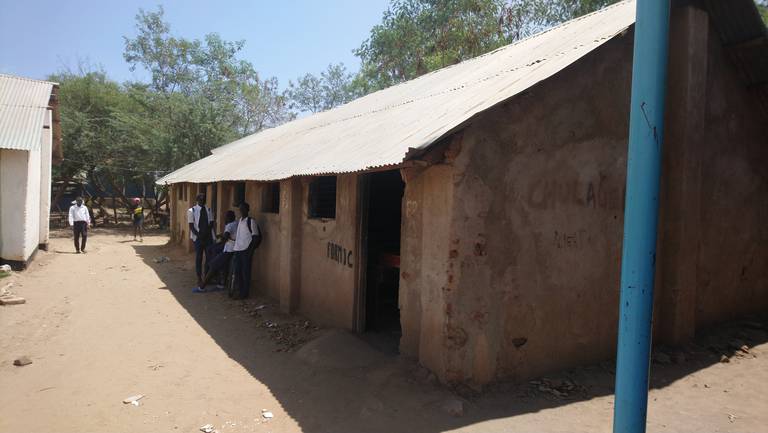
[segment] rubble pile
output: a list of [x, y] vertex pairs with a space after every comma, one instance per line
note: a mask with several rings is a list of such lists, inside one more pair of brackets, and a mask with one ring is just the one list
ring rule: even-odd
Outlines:
[[312, 325], [310, 321], [304, 320], [296, 320], [284, 323], [280, 323], [270, 320], [265, 320], [258, 325], [260, 327], [267, 329], [271, 339], [280, 346], [276, 351], [279, 352], [289, 352], [310, 340], [319, 327]]
[[587, 392], [586, 387], [577, 384], [573, 381], [569, 379], [559, 379], [539, 378], [541, 379], [529, 381], [530, 389], [532, 391], [546, 394], [552, 398], [557, 399], [564, 399], [577, 398], [586, 396]]

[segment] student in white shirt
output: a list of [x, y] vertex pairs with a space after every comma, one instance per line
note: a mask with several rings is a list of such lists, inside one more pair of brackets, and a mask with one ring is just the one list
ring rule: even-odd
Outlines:
[[[221, 252], [214, 257], [207, 265], [208, 270], [201, 283], [197, 287], [193, 288], [193, 293], [199, 293], [206, 292], [206, 286], [214, 276], [220, 273], [226, 275], [234, 252], [235, 236], [237, 228], [237, 221], [235, 221], [235, 214], [233, 210], [228, 210], [225, 216], [225, 229], [221, 237], [222, 241]], [[217, 286], [218, 290], [224, 286]]]
[[248, 203], [242, 202], [239, 207], [241, 216], [239, 220], [235, 237], [234, 252], [235, 279], [239, 292], [235, 299], [246, 299], [249, 295], [250, 288], [252, 259], [254, 250], [259, 246], [262, 237], [260, 229], [255, 220], [249, 216], [250, 207]]
[[88, 209], [83, 203], [82, 197], [78, 196], [74, 204], [70, 207], [69, 212], [68, 221], [70, 226], [73, 227], [74, 237], [74, 243], [77, 254], [85, 253], [88, 229], [91, 221]]
[[196, 198], [197, 204], [187, 210], [187, 217], [190, 233], [190, 237], [194, 243], [195, 253], [195, 267], [198, 284], [202, 283], [203, 271], [203, 255], [205, 255], [206, 265], [206, 270], [211, 257], [208, 258], [207, 247], [211, 245], [216, 237], [215, 234], [215, 218], [211, 209], [205, 205], [206, 201], [205, 194], [198, 194]]

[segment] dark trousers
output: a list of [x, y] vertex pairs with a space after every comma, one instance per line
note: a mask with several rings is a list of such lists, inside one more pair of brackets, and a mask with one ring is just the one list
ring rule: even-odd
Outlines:
[[251, 277], [252, 251], [250, 249], [242, 251], [236, 251], [234, 254], [234, 266], [235, 280], [239, 289], [239, 294], [241, 298], [245, 298], [249, 297]]
[[207, 249], [209, 242], [205, 242], [198, 237], [198, 239], [194, 241], [195, 257], [195, 268], [198, 279], [202, 279], [204, 275], [203, 270], [203, 255], [205, 255], [205, 259], [206, 263], [205, 268], [207, 271], [208, 265], [207, 263], [210, 259]]
[[86, 221], [75, 221], [73, 225], [74, 239], [74, 243], [76, 251], [84, 251], [86, 247], [88, 227]]
[[223, 273], [223, 275], [226, 275], [233, 255], [233, 253], [229, 252], [220, 252], [215, 256], [211, 256], [214, 258], [205, 264], [207, 264], [207, 273]]

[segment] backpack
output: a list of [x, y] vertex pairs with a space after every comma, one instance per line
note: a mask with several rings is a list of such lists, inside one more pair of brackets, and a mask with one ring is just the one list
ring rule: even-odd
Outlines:
[[[261, 243], [263, 237], [262, 235], [262, 231], [260, 227], [257, 222], [257, 230], [258, 232], [255, 239], [252, 238], [253, 245], [252, 248], [255, 249], [259, 247]], [[253, 232], [251, 226], [251, 222], [252, 218], [250, 216], [248, 217], [247, 218], [247, 227], [252, 236], [253, 236]]]

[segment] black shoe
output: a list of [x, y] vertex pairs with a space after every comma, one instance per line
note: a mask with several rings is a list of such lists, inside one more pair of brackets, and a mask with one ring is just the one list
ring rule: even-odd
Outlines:
[[77, 249], [76, 254], [81, 254], [81, 252], [82, 251], [78, 250]]

